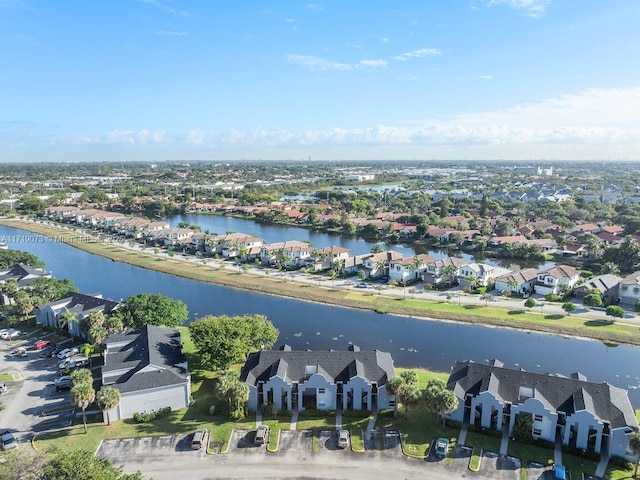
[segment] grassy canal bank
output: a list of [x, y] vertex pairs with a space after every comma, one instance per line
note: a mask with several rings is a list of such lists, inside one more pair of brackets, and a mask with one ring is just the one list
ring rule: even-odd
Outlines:
[[174, 275], [228, 287], [351, 308], [356, 308], [385, 313], [537, 331], [570, 336], [580, 336], [608, 342], [640, 345], [640, 326], [621, 321], [613, 323], [606, 319], [585, 318], [579, 315], [545, 314], [527, 311], [520, 302], [514, 302], [513, 308], [502, 308], [485, 304], [479, 298], [477, 304], [458, 304], [455, 300], [402, 297], [341, 288], [320, 287], [309, 281], [303, 283], [289, 279], [285, 276], [270, 276], [228, 268], [221, 268], [217, 262], [188, 262], [180, 257], [159, 256], [149, 249], [144, 251], [130, 249], [124, 244], [105, 243], [99, 242], [81, 232], [74, 232], [57, 226], [18, 219], [0, 219], [0, 225], [18, 228], [47, 236], [85, 251], [117, 261]]

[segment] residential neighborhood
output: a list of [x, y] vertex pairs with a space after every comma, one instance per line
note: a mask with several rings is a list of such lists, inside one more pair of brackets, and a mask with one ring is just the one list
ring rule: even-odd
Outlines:
[[[136, 434], [173, 421], [163, 441], [175, 446], [195, 441], [195, 431], [205, 430], [197, 442], [207, 454], [222, 455], [231, 462], [240, 450], [252, 455], [318, 455], [355, 452], [422, 459], [435, 472], [471, 471], [494, 477], [493, 455], [511, 464], [510, 472], [552, 472], [555, 467], [604, 478], [614, 469], [637, 459], [632, 440], [639, 431], [634, 409], [635, 385], [619, 386], [619, 378], [593, 383], [582, 373], [555, 368], [548, 372], [504, 366], [489, 347], [480, 358], [458, 357], [439, 374], [396, 364], [408, 352], [435, 349], [427, 342], [400, 348], [383, 337], [370, 350], [335, 333], [336, 348], [317, 347], [311, 338], [301, 345], [296, 332], [277, 342], [278, 332], [267, 334], [260, 316], [182, 312], [173, 321], [170, 304], [144, 292], [127, 298], [78, 289], [69, 279], [59, 279], [39, 261], [16, 249], [27, 242], [9, 229], [2, 240], [8, 252], [0, 273], [6, 343], [6, 401], [11, 415], [18, 415], [16, 400], [48, 413], [57, 398], [70, 407], [39, 423], [29, 416], [19, 418], [18, 439], [51, 442], [49, 430], [61, 428], [80, 432], [100, 428], [106, 436], [98, 450], [110, 458], [130, 458], [116, 447], [132, 440], [107, 438], [111, 424]], [[633, 332], [640, 309], [640, 221], [636, 222], [634, 191], [621, 202], [587, 198], [590, 187], [559, 187], [580, 169], [574, 166], [481, 172], [444, 166], [438, 168], [385, 170], [360, 167], [340, 171], [350, 186], [286, 196], [284, 190], [297, 182], [261, 182], [259, 195], [250, 184], [204, 189], [150, 182], [172, 194], [131, 195], [118, 187], [132, 183], [134, 176], [93, 176], [75, 180], [84, 185], [83, 195], [52, 190], [54, 196], [22, 194], [0, 228], [24, 229], [62, 239], [72, 247], [88, 245], [117, 264], [124, 259], [190, 278], [267, 293], [271, 284], [285, 297], [341, 305], [373, 311], [377, 317], [360, 335], [368, 342], [388, 313], [460, 321], [467, 315], [475, 322], [565, 334], [571, 321], [585, 323], [580, 331], [606, 342], [633, 343]], [[26, 363], [41, 372], [42, 381], [15, 377]], [[383, 179], [395, 186], [377, 191], [360, 184]], [[158, 166], [194, 175], [201, 165]], [[487, 186], [503, 176], [502, 188], [489, 193]], [[137, 292], [154, 289], [154, 283], [140, 283]], [[91, 386], [82, 380], [82, 370], [89, 370]], [[523, 445], [535, 445], [535, 454], [522, 452]], [[36, 387], [44, 394], [39, 402], [33, 392]], [[173, 447], [176, 460], [185, 452]], [[147, 308], [165, 312], [157, 318]], [[133, 306], [146, 312], [137, 317]]]

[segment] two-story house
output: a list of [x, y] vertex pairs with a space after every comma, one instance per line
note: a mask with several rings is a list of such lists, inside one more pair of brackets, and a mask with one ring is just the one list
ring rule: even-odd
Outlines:
[[387, 276], [389, 273], [389, 266], [391, 262], [396, 261], [402, 258], [402, 254], [398, 252], [390, 250], [374, 254], [363, 259], [363, 270], [368, 278], [377, 278]]
[[520, 294], [526, 296], [530, 295], [534, 290], [534, 286], [538, 278], [540, 270], [533, 268], [527, 268], [498, 277], [495, 281], [495, 289], [499, 291], [507, 291], [516, 294]]
[[280, 350], [267, 350], [251, 353], [241, 371], [240, 380], [246, 383], [249, 388], [248, 408], [256, 412], [264, 402], [271, 402], [280, 410], [303, 410], [308, 408], [322, 410], [366, 410], [395, 408], [395, 396], [389, 394], [386, 389], [387, 381], [396, 374], [390, 353], [378, 351], [362, 351], [354, 344], [346, 351], [295, 351], [285, 344]]
[[389, 264], [389, 278], [400, 283], [414, 282], [422, 279], [428, 264], [436, 260], [433, 257], [427, 254], [420, 254], [415, 256], [391, 261]]
[[637, 271], [620, 280], [618, 287], [618, 296], [620, 304], [631, 305], [635, 305], [640, 299], [640, 271]]
[[558, 294], [564, 291], [569, 291], [575, 287], [580, 277], [580, 271], [573, 267], [566, 265], [557, 265], [547, 270], [539, 272], [535, 287], [535, 292], [539, 294], [544, 295], [551, 293], [554, 294]]
[[436, 285], [441, 283], [450, 284], [455, 282], [460, 273], [460, 268], [470, 263], [469, 261], [462, 258], [454, 257], [447, 257], [434, 260], [426, 264], [426, 269], [423, 275], [423, 282]]
[[512, 432], [519, 415], [528, 416], [532, 438], [554, 442], [559, 437], [562, 444], [596, 453], [608, 451], [609, 455], [635, 460], [635, 455], [630, 451], [628, 443], [630, 434], [638, 429], [638, 423], [626, 391], [606, 383], [592, 383], [579, 373], [574, 373], [569, 377], [535, 373], [506, 368], [497, 359], [485, 364], [480, 364], [469, 361], [457, 361], [453, 367], [446, 387], [455, 394], [459, 401], [458, 408], [447, 416], [452, 419], [461, 422], [466, 418], [473, 424], [483, 428]]
[[486, 287], [490, 290], [493, 288], [496, 278], [511, 273], [510, 270], [502, 267], [480, 263], [470, 263], [460, 268], [459, 272], [458, 281], [461, 286], [477, 286]]

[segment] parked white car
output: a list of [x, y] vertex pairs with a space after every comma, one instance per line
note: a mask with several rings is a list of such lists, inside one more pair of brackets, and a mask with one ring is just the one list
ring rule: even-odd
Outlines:
[[62, 360], [72, 356], [78, 353], [78, 348], [76, 347], [71, 347], [73, 348], [68, 348], [61, 351], [57, 354], [57, 358]]
[[21, 331], [14, 329], [10, 329], [1, 333], [0, 334], [0, 338], [1, 338], [5, 340], [10, 340], [15, 337], [21, 335]]

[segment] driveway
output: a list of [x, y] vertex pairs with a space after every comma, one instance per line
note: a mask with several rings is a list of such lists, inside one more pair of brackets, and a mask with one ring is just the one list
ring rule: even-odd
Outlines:
[[451, 466], [457, 470], [468, 471], [469, 463], [471, 458], [472, 452], [472, 448], [465, 445], [459, 445], [457, 444], [454, 448], [451, 458]]
[[341, 458], [345, 455], [351, 454], [352, 452], [350, 448], [341, 448], [337, 446], [339, 432], [336, 430], [323, 430], [318, 433], [316, 453], [318, 455], [326, 455], [336, 459]]
[[254, 442], [256, 430], [250, 430], [234, 429], [230, 438], [229, 445], [226, 455], [237, 456], [239, 455], [247, 457], [257, 457], [266, 456], [268, 452], [267, 451], [266, 445], [256, 445]]
[[278, 451], [275, 455], [306, 459], [312, 452], [312, 442], [313, 432], [310, 430], [281, 430], [280, 435]]

